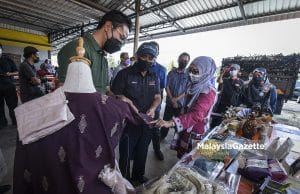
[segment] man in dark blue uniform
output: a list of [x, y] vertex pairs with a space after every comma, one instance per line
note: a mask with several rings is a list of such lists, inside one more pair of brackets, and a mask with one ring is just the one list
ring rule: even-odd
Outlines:
[[[112, 91], [115, 95], [133, 105], [136, 110], [154, 118], [155, 112], [161, 101], [160, 84], [158, 76], [149, 69], [153, 63], [157, 53], [157, 49], [152, 43], [144, 43], [137, 49], [137, 60], [134, 65], [120, 71], [117, 75], [112, 84]], [[134, 185], [142, 184], [148, 180], [144, 177], [146, 160], [147, 157], [148, 147], [151, 141], [152, 135], [152, 131], [148, 126], [127, 124], [120, 140], [119, 150], [120, 156], [119, 165], [123, 176], [130, 180], [131, 179]], [[133, 158], [133, 164], [132, 175], [130, 178], [130, 159]]]
[[9, 110], [9, 114], [12, 121], [12, 125], [16, 125], [16, 120], [14, 112], [14, 110], [17, 106], [18, 102], [18, 100], [16, 92], [16, 88], [13, 81], [13, 76], [18, 75], [17, 69], [15, 64], [9, 57], [5, 56], [2, 55], [3, 48], [1, 44], [0, 45], [0, 129], [4, 127], [8, 124], [6, 119], [4, 106], [7, 105]]

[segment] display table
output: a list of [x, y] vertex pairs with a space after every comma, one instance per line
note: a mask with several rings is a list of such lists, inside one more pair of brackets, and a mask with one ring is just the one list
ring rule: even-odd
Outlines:
[[[204, 136], [202, 140], [194, 143], [194, 149], [177, 162], [169, 172], [158, 180], [149, 182], [141, 187], [137, 188], [138, 193], [189, 193], [235, 193], [250, 194], [255, 192], [264, 191], [261, 193], [274, 193], [273, 187], [276, 188], [270, 178], [266, 178], [264, 184], [261, 180], [256, 182], [241, 174], [240, 172], [244, 155], [247, 152], [259, 155], [259, 154], [264, 155], [265, 149], [256, 151], [246, 150], [231, 151], [225, 150], [219, 150], [219, 152], [212, 153], [201, 151], [199, 147], [212, 144], [219, 134], [224, 134], [224, 124], [216, 127]], [[300, 157], [300, 133], [298, 128], [280, 124], [274, 124], [271, 135], [263, 142], [265, 147], [266, 148], [277, 138], [279, 138], [280, 145], [288, 136], [294, 145], [293, 147], [286, 157], [279, 164], [288, 175], [287, 179], [280, 184], [289, 188], [278, 193], [300, 193], [300, 176], [292, 176], [288, 174], [290, 165], [298, 158]], [[243, 141], [248, 141], [241, 138], [242, 141], [231, 135], [228, 135], [223, 141], [228, 143], [235, 141], [243, 145]], [[199, 183], [194, 180], [196, 176], [192, 176], [197, 171], [201, 176], [198, 178], [202, 180], [198, 182], [211, 186], [211, 190], [205, 187], [198, 188]], [[207, 156], [212, 156], [212, 158], [221, 157], [217, 162], [205, 163], [199, 165], [199, 162], [203, 162], [204, 160], [211, 161]], [[217, 170], [220, 166], [220, 161], [223, 157], [219, 155], [227, 151], [229, 156], [224, 157], [224, 163], [219, 171]], [[186, 185], [175, 184], [176, 181], [182, 182]], [[188, 172], [191, 174], [192, 178], [187, 176]], [[159, 187], [168, 187], [160, 190]], [[182, 173], [185, 169], [186, 174]], [[210, 169], [211, 165], [216, 165], [211, 168]], [[212, 175], [217, 172], [216, 176]], [[203, 164], [205, 168], [203, 171]]]

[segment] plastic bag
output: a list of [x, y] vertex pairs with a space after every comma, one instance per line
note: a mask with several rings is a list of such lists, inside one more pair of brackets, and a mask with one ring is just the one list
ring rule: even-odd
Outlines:
[[104, 182], [107, 186], [111, 188], [113, 193], [116, 194], [134, 194], [136, 193], [134, 188], [130, 182], [122, 176], [122, 175], [119, 169], [117, 161], [115, 161], [115, 168], [113, 169], [109, 166], [111, 165], [105, 165], [103, 170], [100, 173], [98, 177], [100, 178], [102, 182]]

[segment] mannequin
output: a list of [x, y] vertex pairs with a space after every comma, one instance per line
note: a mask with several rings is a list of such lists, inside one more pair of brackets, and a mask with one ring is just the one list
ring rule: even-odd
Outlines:
[[[115, 164], [115, 149], [119, 142], [119, 139], [127, 122], [135, 124], [146, 123], [143, 119], [129, 104], [108, 96], [102, 95], [95, 90], [89, 65], [90, 61], [84, 57], [83, 41], [79, 38], [79, 48], [76, 49], [77, 56], [70, 58], [71, 63], [68, 68], [66, 81], [62, 88], [64, 92], [69, 108], [75, 119], [70, 123], [57, 131], [34, 142], [24, 145], [18, 141], [15, 155], [14, 174], [14, 194], [38, 194], [42, 193], [55, 194], [59, 193], [66, 194], [72, 194], [76, 193], [85, 194], [110, 194], [113, 187], [113, 192], [118, 193], [129, 193], [133, 188], [130, 183], [125, 181], [120, 185], [122, 178], [119, 173], [110, 174], [113, 170], [118, 168]], [[118, 182], [107, 180], [111, 177]]]
[[65, 92], [78, 93], [92, 93], [96, 92], [95, 86], [94, 86], [92, 78], [91, 70], [89, 66], [91, 63], [88, 59], [84, 58], [85, 49], [83, 47], [83, 40], [81, 37], [79, 40], [79, 47], [77, 47], [76, 52], [77, 52], [77, 56], [73, 57], [70, 59], [72, 63], [68, 66], [68, 68], [65, 83], [64, 81], [63, 89]]

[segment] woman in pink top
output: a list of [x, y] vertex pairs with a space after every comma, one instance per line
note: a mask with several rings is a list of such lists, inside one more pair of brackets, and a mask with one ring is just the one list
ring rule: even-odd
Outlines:
[[216, 91], [211, 83], [213, 77], [216, 70], [216, 66], [214, 60], [209, 57], [202, 56], [195, 58], [189, 67], [188, 71], [190, 80], [190, 85], [186, 95], [185, 111], [181, 116], [175, 117], [169, 121], [165, 121], [161, 119], [154, 121], [157, 127], [167, 127], [165, 128], [175, 127], [176, 132], [173, 139], [172, 143], [171, 148], [177, 151], [177, 157], [180, 158], [186, 153], [191, 151], [192, 145], [193, 140], [200, 140], [202, 136], [209, 128], [209, 120], [211, 111], [216, 100]]

